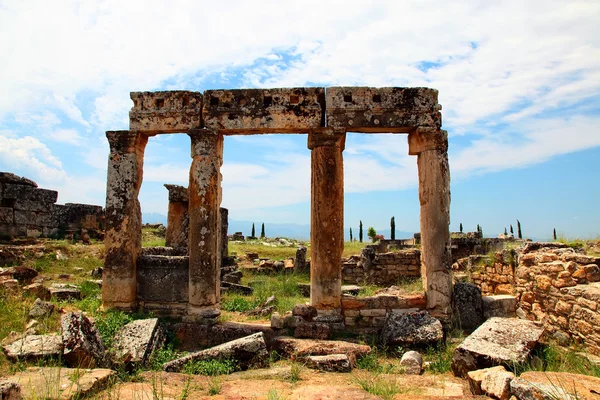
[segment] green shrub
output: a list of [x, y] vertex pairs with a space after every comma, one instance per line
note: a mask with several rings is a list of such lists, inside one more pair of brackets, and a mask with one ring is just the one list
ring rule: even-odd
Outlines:
[[184, 366], [184, 373], [189, 374], [199, 375], [214, 376], [226, 374], [230, 374], [236, 370], [236, 366], [233, 360], [226, 359], [222, 360], [216, 359], [209, 360], [205, 360], [191, 361]]
[[133, 320], [133, 317], [121, 311], [113, 310], [109, 310], [104, 313], [98, 315], [95, 322], [102, 339], [107, 348], [111, 348], [114, 337], [118, 330]]
[[250, 310], [255, 308], [253, 301], [244, 296], [233, 294], [235, 295], [229, 295], [223, 298], [221, 305], [222, 310], [233, 312], [242, 312]]

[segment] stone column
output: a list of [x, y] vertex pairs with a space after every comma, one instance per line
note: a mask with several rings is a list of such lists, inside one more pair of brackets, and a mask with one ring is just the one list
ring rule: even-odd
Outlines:
[[320, 130], [310, 131], [308, 139], [308, 147], [311, 151], [311, 238], [310, 304], [316, 308], [323, 315], [335, 315], [340, 313], [341, 307], [341, 258], [344, 246], [343, 213], [344, 206], [343, 159], [342, 153], [345, 145], [345, 131], [325, 128]]
[[219, 314], [221, 250], [220, 246], [221, 224], [220, 204], [221, 200], [221, 176], [220, 169], [223, 159], [223, 136], [217, 132], [205, 129], [190, 130], [192, 164], [190, 170], [190, 178], [188, 190], [189, 234], [188, 243], [189, 265], [189, 299], [187, 320], [191, 322], [198, 322], [210, 324], [217, 322]]
[[126, 310], [132, 310], [137, 307], [136, 272], [136, 263], [141, 250], [141, 212], [138, 194], [142, 183], [144, 150], [148, 140], [147, 136], [141, 133], [133, 131], [110, 131], [106, 133], [110, 148], [108, 163], [107, 188], [105, 216], [105, 264], [103, 272], [102, 303], [104, 308], [116, 308]]
[[187, 188], [183, 186], [169, 184], [165, 184], [165, 186], [169, 192], [168, 218], [165, 242], [165, 246], [176, 248], [187, 248], [188, 244], [188, 227], [189, 223], [188, 206], [188, 197]]
[[409, 155], [418, 155], [419, 194], [420, 204], [421, 262], [422, 276], [427, 298], [427, 307], [432, 314], [446, 324], [451, 321], [452, 307], [451, 249], [449, 228], [450, 220], [450, 176], [447, 151], [448, 141], [446, 131], [431, 129], [418, 129], [414, 132], [409, 134]]

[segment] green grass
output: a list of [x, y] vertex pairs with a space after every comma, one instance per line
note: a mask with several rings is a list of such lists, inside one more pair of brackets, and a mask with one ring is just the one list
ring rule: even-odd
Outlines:
[[[297, 247], [296, 245], [284, 247], [283, 246], [273, 247], [263, 245], [259, 239], [258, 241], [248, 241], [241, 243], [229, 243], [228, 249], [231, 254], [244, 255], [247, 253], [257, 253], [260, 258], [269, 258], [275, 260], [284, 260], [290, 258], [295, 258]], [[357, 241], [355, 242], [345, 242], [342, 257], [347, 257], [360, 254], [362, 248], [373, 243], [367, 242], [361, 243]], [[307, 247], [307, 252], [306, 257], [310, 259], [310, 244], [302, 242], [303, 245]]]
[[208, 387], [208, 392], [210, 396], [214, 396], [220, 394], [220, 393], [222, 389], [222, 383], [221, 379], [215, 376], [214, 376], [209, 380]]
[[516, 373], [521, 373], [527, 371], [556, 372], [566, 372], [592, 376], [600, 378], [600, 367], [589, 361], [586, 357], [576, 354], [577, 352], [570, 349], [565, 349], [553, 344], [536, 349], [534, 355], [538, 360], [521, 365], [514, 366]]
[[354, 378], [355, 382], [364, 390], [369, 393], [380, 397], [385, 400], [392, 400], [397, 393], [406, 394], [410, 392], [416, 392], [415, 389], [400, 388], [395, 381], [395, 380], [377, 375], [367, 374], [362, 374], [360, 375], [355, 375]]
[[242, 280], [242, 284], [248, 285], [254, 289], [253, 297], [255, 300], [255, 304], [259, 304], [265, 301], [270, 296], [275, 295], [277, 301], [276, 306], [276, 311], [283, 315], [287, 311], [291, 311], [294, 305], [306, 302], [306, 298], [301, 295], [298, 288], [298, 283], [307, 283], [309, 280], [307, 274], [286, 274], [282, 273], [274, 275], [261, 275], [244, 272]]
[[154, 228], [142, 228], [142, 247], [156, 247], [165, 246], [165, 239], [164, 235], [159, 233], [158, 229]]
[[447, 373], [451, 371], [451, 366], [454, 349], [456, 348], [457, 344], [452, 345], [448, 343], [449, 344], [429, 347], [426, 351], [424, 357], [424, 361], [429, 363], [428, 370], [434, 374], [443, 374]]
[[396, 365], [392, 362], [387, 361], [385, 355], [385, 350], [379, 350], [375, 347], [373, 347], [372, 351], [364, 356], [360, 357], [356, 360], [356, 367], [360, 369], [375, 373], [383, 373], [387, 374], [392, 373], [396, 370]]
[[211, 376], [215, 376], [229, 374], [236, 371], [236, 364], [233, 360], [223, 359], [225, 360], [214, 359], [209, 360], [204, 360], [192, 361], [184, 366], [183, 372], [187, 374]]

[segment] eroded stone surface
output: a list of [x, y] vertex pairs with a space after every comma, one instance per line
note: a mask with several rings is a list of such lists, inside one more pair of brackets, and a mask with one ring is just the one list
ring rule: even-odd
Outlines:
[[384, 344], [391, 346], [417, 347], [424, 346], [435, 345], [443, 340], [444, 335], [442, 325], [439, 320], [433, 317], [426, 311], [415, 311], [406, 313], [392, 312], [387, 314], [381, 335], [381, 339]]
[[37, 298], [31, 308], [29, 314], [29, 318], [36, 318], [45, 317], [51, 315], [54, 310], [55, 306], [53, 303], [42, 301], [41, 299]]
[[189, 361], [195, 361], [213, 359], [230, 359], [234, 361], [239, 369], [257, 368], [268, 365], [268, 354], [263, 332], [261, 332], [201, 351], [200, 351], [163, 364], [163, 370], [170, 372], [179, 372]]
[[30, 335], [3, 346], [3, 349], [8, 359], [12, 361], [22, 360], [35, 361], [44, 358], [58, 358], [62, 353], [63, 345], [61, 336], [53, 335]]
[[150, 318], [152, 319], [137, 320], [125, 325], [115, 336], [113, 347], [114, 350], [113, 361], [118, 363], [139, 364], [145, 364], [150, 358], [153, 352], [161, 346], [164, 341], [164, 335], [160, 326], [157, 318]]
[[306, 359], [306, 367], [328, 372], [350, 372], [352, 369], [352, 367], [348, 356], [344, 354], [330, 354], [332, 355], [312, 356], [308, 356]]
[[130, 96], [134, 104], [129, 114], [130, 120], [130, 129], [133, 131], [142, 131], [149, 134], [164, 133], [181, 133], [186, 132], [190, 129], [200, 128], [203, 99], [202, 93], [189, 91], [160, 91], [156, 92], [131, 92]]
[[349, 358], [352, 365], [355, 365], [356, 359], [364, 356], [370, 353], [371, 347], [367, 345], [362, 345], [349, 342], [330, 340], [300, 339], [285, 337], [279, 337], [274, 339], [271, 347], [285, 357], [289, 357], [298, 360], [302, 360], [308, 356], [315, 355], [346, 354]]
[[483, 313], [483, 303], [481, 291], [475, 284], [459, 282], [454, 285], [454, 289], [453, 293], [454, 297], [454, 314], [455, 326], [467, 332], [471, 332], [480, 326], [484, 322]]
[[88, 368], [102, 365], [104, 361], [105, 349], [104, 345], [95, 324], [91, 321], [81, 312], [70, 312], [62, 316], [61, 320], [63, 351], [64, 358], [69, 366], [81, 368]]
[[404, 369], [405, 374], [412, 375], [420, 375], [423, 370], [423, 360], [422, 356], [419, 352], [413, 351], [408, 351], [402, 355], [401, 359], [400, 364]]
[[469, 371], [487, 368], [498, 365], [511, 365], [525, 362], [528, 358], [531, 351], [537, 344], [544, 330], [532, 322], [513, 318], [490, 318], [469, 336], [455, 349], [452, 362], [452, 369], [455, 375], [465, 377]]

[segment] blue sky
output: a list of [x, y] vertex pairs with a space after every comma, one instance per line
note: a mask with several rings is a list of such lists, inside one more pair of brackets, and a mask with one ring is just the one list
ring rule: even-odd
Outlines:
[[[451, 229], [457, 230], [460, 222], [469, 230], [481, 223], [486, 235], [495, 236], [519, 218], [526, 236], [549, 238], [553, 228], [569, 237], [600, 236], [599, 186], [600, 166], [600, 5], [599, 1], [462, 1], [458, 2], [346, 1], [261, 2], [261, 6], [245, 1], [198, 2], [120, 1], [96, 2], [0, 1], [0, 77], [0, 169], [33, 178], [43, 187], [59, 190], [59, 201], [104, 204], [108, 147], [104, 131], [128, 128], [129, 91], [183, 89], [200, 91], [217, 88], [317, 86], [425, 86], [439, 89], [444, 128], [448, 130], [452, 186]], [[309, 220], [310, 154], [303, 135], [226, 137], [222, 204], [230, 209], [231, 219], [308, 224]], [[407, 155], [406, 135], [348, 135], [345, 153], [345, 225], [356, 229], [361, 218], [365, 225], [385, 230], [394, 214], [398, 230], [419, 230], [416, 159]], [[143, 212], [167, 213], [167, 192], [162, 183], [186, 184], [189, 162], [189, 138], [185, 135], [151, 137], [145, 157], [144, 182], [140, 196]]]

